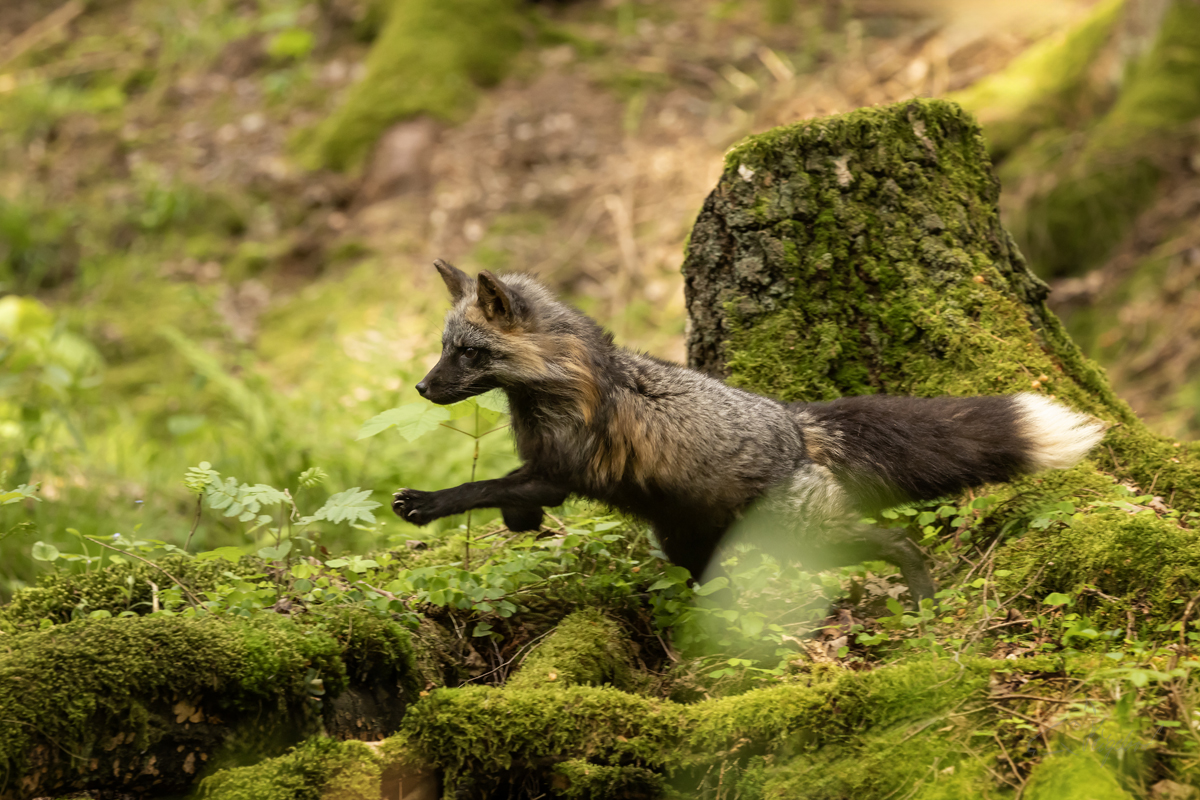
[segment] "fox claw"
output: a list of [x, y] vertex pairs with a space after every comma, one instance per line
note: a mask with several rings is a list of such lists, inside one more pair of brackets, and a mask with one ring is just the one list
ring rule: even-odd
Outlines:
[[431, 498], [434, 493], [408, 489], [402, 489], [394, 494], [392, 508], [395, 514], [405, 520], [415, 525], [422, 526], [440, 517], [432, 507]]

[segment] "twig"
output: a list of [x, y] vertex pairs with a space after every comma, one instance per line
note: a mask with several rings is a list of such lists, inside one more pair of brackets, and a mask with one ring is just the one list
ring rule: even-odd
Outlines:
[[376, 587], [363, 581], [357, 581], [356, 584], [367, 588], [392, 601], [404, 602], [403, 600], [393, 593]]
[[1177, 666], [1180, 653], [1187, 648], [1186, 643], [1186, 634], [1187, 624], [1193, 610], [1198, 602], [1200, 602], [1200, 594], [1197, 594], [1190, 600], [1186, 606], [1180, 621], [1179, 646], [1173, 654], [1167, 668], [1168, 673]]
[[502, 663], [490, 671], [469, 679], [465, 682], [470, 683], [474, 681], [480, 680], [498, 672], [514, 662], [520, 655], [538, 641], [556, 630], [557, 629], [552, 627], [543, 633], [535, 637], [527, 642], [514, 653], [513, 657]]
[[49, 35], [68, 24], [85, 10], [86, 6], [82, 0], [71, 0], [28, 28], [9, 42], [0, 57], [0, 67], [6, 66], [28, 51]]
[[1053, 703], [1068, 704], [1084, 702], [1076, 699], [1058, 699], [1034, 695], [1022, 694], [991, 695], [989, 699], [994, 700], [1027, 699]]
[[160, 566], [152, 561], [129, 551], [114, 547], [97, 539], [85, 536], [84, 538], [94, 543], [118, 553], [124, 556], [132, 557], [143, 562], [167, 576], [170, 580], [179, 586], [188, 597], [194, 606], [200, 606], [201, 602], [187, 587], [183, 582], [176, 578]]
[[198, 492], [197, 497], [196, 511], [193, 523], [188, 535], [183, 549], [186, 551], [190, 548], [190, 543], [201, 519], [203, 494]]
[[1155, 474], [1153, 478], [1147, 494], [1153, 495], [1155, 486], [1158, 479], [1161, 473], [1162, 469], [1160, 468]]
[[1020, 773], [1015, 764], [1012, 760], [1002, 742], [997, 734], [993, 732], [993, 737], [999, 747], [1004, 758], [1012, 770], [1015, 777], [1020, 781]]

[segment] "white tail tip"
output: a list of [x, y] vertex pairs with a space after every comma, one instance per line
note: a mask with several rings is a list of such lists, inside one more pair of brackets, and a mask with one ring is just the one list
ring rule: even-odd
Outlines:
[[1073, 410], [1044, 396], [1031, 393], [1022, 393], [1015, 396], [1018, 431], [1030, 443], [1029, 460], [1034, 471], [1069, 468], [1082, 460], [1101, 439], [1109, 426], [1103, 421]]

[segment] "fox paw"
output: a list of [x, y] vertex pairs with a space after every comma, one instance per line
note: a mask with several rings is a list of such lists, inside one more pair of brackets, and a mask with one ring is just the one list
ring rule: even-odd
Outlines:
[[411, 524], [422, 526], [437, 519], [442, 515], [436, 512], [434, 497], [435, 493], [409, 489], [402, 489], [394, 493], [392, 508], [395, 514]]

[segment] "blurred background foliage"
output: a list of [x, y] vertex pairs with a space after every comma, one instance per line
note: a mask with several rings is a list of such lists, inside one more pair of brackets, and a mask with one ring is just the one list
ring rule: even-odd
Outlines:
[[[206, 460], [223, 474], [283, 487], [314, 465], [326, 471], [331, 488], [370, 487], [382, 503], [397, 486], [443, 487], [469, 477], [474, 441], [443, 429], [413, 444], [392, 434], [355, 442], [360, 424], [382, 411], [417, 399], [413, 386], [436, 357], [446, 297], [429, 264], [439, 256], [470, 270], [531, 270], [609, 326], [627, 344], [679, 361], [683, 354], [682, 248], [694, 216], [720, 173], [722, 152], [743, 136], [789, 121], [918, 96], [952, 96], [981, 118], [1004, 186], [1004, 213], [1036, 271], [1053, 283], [1055, 308], [1140, 414], [1161, 432], [1195, 438], [1200, 404], [1200, 214], [1200, 6], [1181, 0], [963, 0], [586, 0], [538, 3], [503, 0], [5, 0], [0, 12], [0, 489], [38, 483], [40, 498], [0, 507], [0, 599], [34, 579], [30, 526], [48, 543], [135, 530], [181, 544], [191, 528], [194, 499], [180, 480], [188, 467]], [[486, 440], [477, 468], [493, 476], [517, 463], [507, 439]], [[241, 535], [208, 518], [195, 533], [196, 548], [215, 548]], [[366, 548], [361, 532], [339, 530], [325, 544]], [[384, 536], [403, 539], [415, 529], [384, 521]]]

